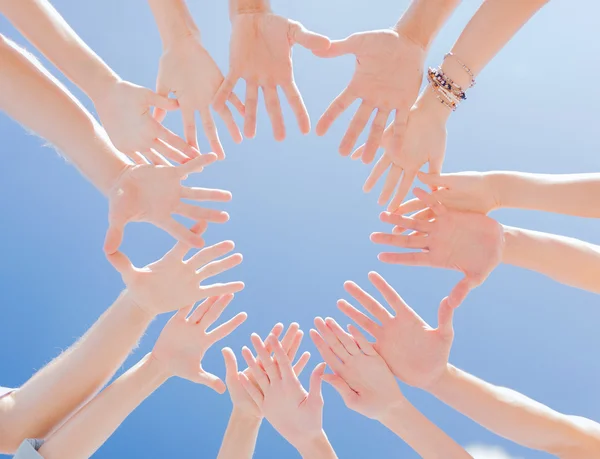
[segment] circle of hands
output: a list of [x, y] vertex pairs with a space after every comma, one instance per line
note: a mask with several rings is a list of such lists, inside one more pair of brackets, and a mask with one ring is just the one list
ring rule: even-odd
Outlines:
[[[322, 380], [337, 390], [348, 407], [374, 419], [382, 419], [404, 399], [395, 377], [414, 387], [432, 388], [445, 374], [453, 338], [452, 313], [472, 289], [481, 284], [502, 259], [503, 236], [500, 225], [485, 214], [499, 206], [494, 191], [481, 173], [441, 174], [446, 142], [446, 108], [432, 102], [429, 92], [418, 93], [423, 75], [425, 50], [393, 29], [359, 33], [333, 41], [271, 11], [233, 12], [229, 72], [224, 76], [197, 36], [186, 36], [164, 51], [160, 61], [156, 92], [122, 81], [96, 102], [97, 112], [114, 146], [131, 160], [109, 192], [109, 224], [104, 247], [110, 262], [121, 274], [131, 300], [148, 316], [177, 311], [164, 328], [151, 355], [168, 376], [178, 376], [208, 386], [222, 394], [227, 387], [236, 412], [258, 419], [265, 417], [296, 447], [322, 434]], [[247, 367], [240, 372], [234, 351], [225, 347], [226, 383], [202, 368], [201, 361], [208, 348], [234, 331], [247, 317], [243, 312], [209, 331], [244, 283], [234, 282], [203, 285], [205, 281], [242, 263], [241, 254], [226, 255], [235, 248], [230, 240], [205, 248], [202, 234], [210, 223], [224, 223], [230, 218], [226, 212], [193, 205], [180, 200], [226, 202], [232, 198], [228, 191], [183, 186], [180, 181], [225, 157], [212, 112], [219, 115], [236, 144], [243, 140], [230, 106], [244, 117], [243, 135], [250, 138], [256, 135], [258, 94], [260, 87], [276, 141], [285, 139], [286, 131], [277, 87], [281, 88], [294, 113], [301, 133], [310, 132], [310, 118], [293, 76], [292, 45], [299, 44], [323, 59], [352, 54], [356, 57], [355, 71], [346, 88], [334, 99], [316, 124], [316, 135], [325, 135], [334, 122], [357, 99], [362, 100], [339, 146], [340, 154], [372, 164], [379, 146], [383, 149], [363, 187], [369, 193], [380, 180], [384, 183], [377, 203], [388, 206], [380, 220], [393, 226], [388, 233], [372, 233], [373, 243], [417, 251], [380, 253], [379, 259], [383, 262], [460, 270], [465, 276], [439, 305], [438, 328], [429, 327], [380, 275], [370, 272], [369, 279], [388, 305], [382, 305], [358, 285], [347, 281], [345, 289], [367, 314], [345, 300], [338, 301], [339, 310], [375, 339], [371, 343], [354, 324], [345, 330], [332, 318], [316, 318], [310, 336], [324, 361], [312, 370], [308, 392], [298, 380], [311, 355], [307, 352], [295, 359], [304, 334], [294, 322], [283, 335], [284, 326], [278, 323], [264, 340], [254, 333], [251, 338], [254, 353], [246, 347], [241, 351]], [[179, 241], [162, 259], [137, 269], [119, 249], [127, 222], [149, 221]], [[161, 125], [168, 110], [181, 110], [185, 141]], [[200, 154], [194, 113], [199, 112], [202, 127], [213, 153]], [[414, 188], [415, 199], [404, 201], [417, 175], [432, 191]], [[244, 104], [233, 91], [239, 78], [246, 81]], [[375, 111], [366, 143], [352, 151]], [[190, 230], [173, 218], [174, 213], [198, 222]], [[190, 249], [202, 249], [186, 259]], [[428, 173], [419, 171], [427, 163]], [[333, 373], [324, 373], [327, 365]]]

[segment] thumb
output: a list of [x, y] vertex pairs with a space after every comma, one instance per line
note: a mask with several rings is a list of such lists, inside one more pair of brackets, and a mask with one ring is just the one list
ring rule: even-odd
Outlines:
[[208, 154], [203, 154], [179, 166], [177, 166], [180, 172], [181, 177], [184, 177], [192, 173], [202, 171], [203, 167], [215, 162], [217, 159], [217, 155], [213, 153], [206, 153]]
[[225, 384], [221, 379], [214, 375], [200, 370], [197, 376], [194, 380], [194, 382], [207, 386], [216, 391], [217, 393], [222, 394], [225, 392], [226, 388]]
[[326, 50], [330, 47], [331, 41], [326, 36], [307, 30], [302, 24], [295, 22], [291, 22], [291, 37], [293, 41], [306, 48], [313, 51]]
[[313, 53], [314, 54], [319, 57], [328, 58], [338, 57], [343, 55], [356, 53], [359, 42], [360, 34], [354, 34], [342, 40], [335, 40], [330, 42], [330, 47], [325, 49], [312, 49]]
[[231, 348], [227, 347], [222, 349], [222, 354], [224, 358], [226, 370], [226, 378], [228, 379], [232, 377], [237, 377], [238, 372], [238, 368], [237, 361], [235, 354]]
[[322, 380], [333, 386], [333, 387], [341, 396], [345, 401], [355, 393], [342, 378], [336, 375], [332, 374], [322, 374]]
[[455, 286], [451, 291], [448, 297], [448, 301], [450, 306], [454, 308], [458, 307], [464, 300], [470, 291], [476, 286], [474, 282], [469, 277], [465, 277], [455, 285]]
[[179, 104], [177, 100], [169, 98], [165, 96], [160, 95], [148, 89], [146, 97], [147, 97], [147, 103], [160, 109], [165, 110], [175, 110], [179, 108]]
[[438, 311], [438, 328], [443, 335], [449, 336], [453, 336], [454, 331], [453, 328], [453, 316], [455, 308], [453, 308], [450, 304], [448, 297], [445, 297], [440, 304]]
[[421, 182], [427, 185], [431, 188], [436, 187], [447, 187], [447, 181], [440, 174], [436, 173], [425, 173], [419, 170], [418, 177]]
[[124, 279], [133, 271], [133, 266], [131, 262], [127, 256], [123, 252], [117, 251], [111, 254], [107, 254], [107, 259], [117, 271], [121, 274]]
[[321, 393], [322, 385], [322, 377], [326, 368], [326, 363], [321, 361], [315, 368], [312, 373], [310, 378], [309, 393], [308, 398], [310, 399], [317, 400], [322, 402], [322, 391]]
[[109, 226], [105, 237], [104, 246], [104, 250], [106, 254], [111, 254], [115, 253], [118, 249], [123, 239], [124, 227], [124, 223], [118, 222], [109, 222]]

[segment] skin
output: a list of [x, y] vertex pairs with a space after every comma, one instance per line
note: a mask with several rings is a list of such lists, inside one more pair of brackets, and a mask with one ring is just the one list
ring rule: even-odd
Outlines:
[[192, 312], [192, 306], [188, 306], [177, 311], [165, 326], [158, 339], [151, 353], [146, 356], [136, 365], [120, 377], [92, 400], [46, 441], [39, 451], [44, 458], [74, 459], [84, 457], [90, 457], [114, 432], [131, 412], [145, 399], [170, 378], [177, 376], [207, 386], [219, 393], [225, 392], [225, 384], [216, 376], [206, 372], [202, 367], [202, 358], [211, 346], [231, 333], [246, 319], [246, 313], [242, 312], [210, 331], [206, 331], [218, 318], [234, 296], [226, 295], [221, 297], [212, 297], [207, 299]]
[[246, 85], [244, 135], [252, 139], [256, 134], [256, 124], [258, 97], [258, 88], [262, 89], [268, 114], [270, 118], [275, 140], [282, 141], [286, 134], [277, 88], [281, 87], [295, 115], [302, 134], [307, 134], [310, 130], [309, 116], [299, 91], [294, 81], [292, 61], [292, 48], [295, 43], [313, 51], [327, 49], [330, 45], [329, 38], [307, 30], [302, 24], [274, 14], [267, 1], [248, 1], [230, 0], [230, 16], [232, 24], [232, 31], [230, 45], [230, 61], [229, 72], [214, 98], [214, 108], [221, 113], [225, 108], [225, 104], [239, 79], [245, 79]]
[[396, 314], [393, 318], [387, 309], [354, 283], [346, 283], [345, 288], [380, 324], [344, 301], [339, 302], [340, 310], [375, 338], [374, 348], [383, 358], [396, 377], [405, 383], [427, 391], [442, 401], [491, 431], [526, 447], [544, 451], [565, 459], [580, 459], [597, 456], [600, 452], [600, 425], [588, 419], [562, 414], [515, 391], [488, 383], [454, 367], [448, 362], [454, 334], [452, 321], [453, 310], [445, 299], [441, 303], [438, 314], [438, 328], [434, 329], [421, 319], [378, 273], [369, 273], [370, 280]]
[[[163, 45], [163, 53], [160, 60], [157, 81], [157, 93], [166, 98], [170, 93], [174, 94], [182, 115], [185, 139], [189, 145], [199, 150], [195, 117], [195, 112], [199, 113], [203, 129], [212, 150], [220, 159], [224, 159], [225, 155], [210, 108], [213, 100], [224, 79], [223, 74], [201, 43], [201, 35], [186, 5], [184, 0], [148, 0], [159, 29]], [[241, 143], [242, 137], [228, 106], [224, 105], [218, 113], [224, 121], [231, 136], [236, 143]], [[231, 93], [227, 99], [243, 117], [245, 110], [244, 106], [235, 94]], [[167, 112], [159, 107], [154, 113], [154, 118], [161, 123]]]

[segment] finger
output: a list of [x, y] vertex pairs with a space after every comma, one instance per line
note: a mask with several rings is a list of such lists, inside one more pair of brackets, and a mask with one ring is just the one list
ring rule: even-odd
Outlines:
[[206, 286], [201, 286], [199, 289], [199, 293], [202, 299], [211, 296], [219, 296], [229, 294], [233, 294], [243, 290], [245, 286], [243, 282], [239, 282], [221, 283], [213, 284]]
[[217, 393], [222, 394], [226, 391], [226, 387], [224, 382], [219, 378], [215, 375], [205, 372], [201, 370], [193, 381], [199, 384], [205, 385], [216, 391]]
[[106, 254], [111, 254], [117, 251], [122, 241], [123, 237], [125, 223], [121, 223], [119, 220], [111, 218], [109, 214], [109, 226], [106, 234], [103, 248]]
[[374, 348], [372, 343], [369, 342], [362, 332], [356, 327], [350, 324], [348, 326], [348, 330], [353, 338], [355, 342], [363, 353], [367, 355], [372, 356], [377, 354]]
[[392, 152], [399, 153], [401, 150], [407, 127], [408, 121], [408, 111], [400, 110], [397, 109], [394, 118], [392, 134], [390, 145]]
[[308, 399], [309, 402], [315, 402], [322, 403], [323, 401], [321, 387], [322, 389], [322, 377], [324, 373], [327, 365], [323, 362], [316, 366], [311, 375], [310, 380]]
[[388, 173], [381, 193], [378, 202], [379, 205], [383, 205], [388, 202], [392, 195], [396, 187], [400, 182], [403, 170], [402, 168], [394, 164], [393, 164]]
[[243, 261], [243, 256], [239, 253], [227, 257], [220, 260], [209, 263], [200, 269], [197, 273], [201, 282], [209, 278], [217, 275], [229, 270], [238, 265]]
[[316, 56], [324, 58], [330, 58], [337, 57], [348, 54], [352, 54], [356, 52], [357, 48], [360, 44], [361, 40], [360, 35], [354, 34], [346, 38], [341, 40], [334, 40], [330, 42], [330, 47], [326, 49], [317, 50], [313, 50], [313, 52]]
[[294, 363], [293, 370], [295, 374], [297, 378], [300, 376], [309, 360], [311, 355], [310, 352], [304, 352], [295, 364]]
[[166, 143], [169, 144], [186, 155], [191, 158], [196, 158], [200, 156], [200, 152], [195, 148], [189, 144], [183, 139], [178, 136], [158, 123], [156, 123], [155, 130], [155, 137], [161, 139]]
[[[270, 333], [271, 334], [273, 334], [278, 340], [283, 330], [283, 324], [279, 323], [277, 323], [272, 329]], [[268, 343], [265, 343], [267, 348], [267, 351], [272, 352], [270, 348], [269, 347]]]
[[[182, 260], [187, 253], [192, 247], [189, 245], [178, 241], [174, 246], [165, 256], [166, 259], [168, 257], [174, 260]], [[195, 234], [199, 235], [203, 234], [206, 230], [208, 225], [206, 221], [200, 221], [193, 225], [190, 231]]]
[[160, 95], [149, 89], [148, 89], [146, 93], [146, 102], [150, 105], [155, 107], [166, 111], [175, 110], [179, 108], [179, 104], [177, 100], [166, 97], [166, 95]]
[[220, 298], [220, 296], [211, 296], [198, 305], [189, 317], [188, 320], [191, 323], [195, 324], [199, 324], [204, 316]]
[[333, 318], [329, 318], [324, 319], [327, 326], [334, 334], [350, 355], [355, 355], [359, 353], [359, 349], [355, 342], [349, 334], [344, 330], [340, 326]]
[[185, 217], [196, 221], [200, 220], [204, 220], [215, 223], [226, 223], [229, 219], [229, 215], [227, 212], [214, 209], [209, 209], [182, 202], [179, 202], [174, 210], [174, 212]]
[[337, 375], [333, 374], [323, 374], [322, 379], [324, 381], [331, 385], [341, 396], [345, 403], [348, 403], [351, 398], [357, 395], [345, 381], [344, 379]]
[[373, 121], [367, 142], [366, 142], [364, 151], [362, 154], [362, 161], [365, 163], [371, 163], [373, 160], [378, 149], [381, 144], [383, 135], [389, 115], [389, 110], [379, 109]]
[[341, 142], [339, 149], [340, 154], [346, 156], [350, 154], [359, 136], [364, 129], [369, 119], [374, 108], [373, 106], [363, 101], [354, 115], [344, 136]]
[[292, 338], [290, 343], [287, 348], [282, 341], [282, 345], [286, 351], [291, 362], [295, 359], [296, 355], [303, 338], [304, 332], [298, 329]]
[[[165, 158], [154, 150], [150, 149], [146, 151], [145, 150], [144, 154], [152, 164], [162, 166], [172, 167], [172, 164], [168, 162]], [[152, 143], [156, 142], [156, 140]]]
[[442, 175], [438, 173], [426, 173], [419, 171], [417, 175], [420, 181], [427, 185], [431, 189], [443, 187], [444, 188], [450, 188], [450, 183], [451, 177], [447, 174]]
[[213, 99], [212, 104], [217, 112], [221, 112], [226, 105], [226, 103], [233, 91], [238, 79], [237, 75], [229, 74], [222, 82]]
[[229, 381], [237, 379], [238, 375], [238, 368], [237, 359], [232, 349], [228, 347], [222, 349], [222, 354], [224, 359], [226, 370], [226, 381], [230, 382]]
[[384, 263], [393, 264], [399, 264], [409, 266], [432, 266], [432, 262], [429, 253], [425, 252], [399, 253], [383, 252], [378, 255], [378, 260]]
[[326, 37], [317, 33], [308, 30], [301, 24], [294, 21], [290, 21], [290, 38], [296, 43], [310, 50], [314, 51], [325, 50], [330, 47], [331, 41]]
[[448, 296], [442, 300], [442, 301], [438, 310], [438, 329], [440, 333], [444, 336], [451, 338], [454, 334], [453, 323], [453, 317], [455, 308], [451, 306], [448, 300]]
[[271, 357], [266, 349], [265, 345], [260, 337], [254, 332], [251, 336], [251, 341], [266, 373], [268, 377], [270, 382], [273, 383], [281, 379], [281, 375], [277, 365]]
[[323, 359], [332, 370], [337, 373], [343, 370], [343, 363], [338, 357], [319, 333], [315, 330], [311, 329], [309, 333], [311, 338], [317, 349], [319, 353]]
[[184, 163], [190, 159], [190, 158], [183, 154], [183, 153], [167, 144], [163, 141], [159, 139], [155, 139], [152, 145], [153, 149], [165, 157], [175, 162], [180, 164]]
[[[263, 370], [258, 364], [254, 356], [248, 347], [244, 346], [242, 349], [242, 355], [248, 366], [252, 375], [263, 393], [268, 389], [269, 385], [269, 380], [266, 374]], [[245, 376], [243, 372], [240, 374]]]
[[234, 107], [238, 112], [240, 115], [245, 116], [245, 107], [244, 105], [239, 98], [233, 91], [229, 96], [228, 100]]
[[127, 278], [133, 273], [135, 269], [133, 265], [127, 256], [123, 253], [119, 251], [114, 252], [114, 253], [106, 255], [107, 259], [116, 270], [122, 275], [123, 279]]
[[418, 198], [414, 198], [403, 203], [394, 211], [394, 214], [399, 215], [404, 215], [412, 213], [423, 209], [427, 207], [425, 203]]
[[382, 323], [384, 323], [393, 317], [388, 310], [357, 284], [351, 281], [346, 281], [344, 285], [345, 290], [369, 312], [378, 320]]
[[218, 111], [219, 115], [223, 120], [231, 136], [235, 143], [241, 143], [243, 139], [239, 127], [238, 127], [230, 110], [226, 105], [222, 111]]
[[448, 297], [448, 302], [451, 307], [455, 308], [459, 306], [465, 299], [468, 295], [471, 290], [477, 286], [475, 282], [469, 277], [465, 277], [455, 285], [455, 286], [451, 291]]
[[431, 155], [430, 156], [428, 168], [428, 173], [437, 175], [441, 174], [444, 158], [445, 150], [442, 150], [441, 154]]
[[247, 392], [259, 408], [260, 406], [261, 408], [264, 397], [260, 389], [255, 386], [244, 373], [239, 373], [240, 377], [240, 381], [242, 385]]
[[182, 104], [181, 111], [183, 126], [184, 136], [187, 143], [195, 148], [199, 151], [199, 146], [197, 138], [197, 133], [195, 117], [195, 112], [194, 108], [186, 105]]
[[217, 160], [217, 156], [213, 153], [207, 153], [194, 158], [191, 160], [177, 167], [179, 174], [182, 179], [187, 176], [193, 173], [199, 172], [203, 170], [203, 168], [213, 163]]
[[314, 323], [318, 332], [325, 341], [327, 345], [342, 362], [347, 362], [351, 354], [340, 341], [333, 331], [328, 327], [324, 320], [320, 317], [316, 317], [314, 320]]
[[253, 138], [256, 134], [257, 105], [258, 103], [258, 87], [256, 83], [251, 81], [247, 81], [246, 88], [246, 99], [245, 101], [246, 113], [244, 121], [244, 135], [248, 138]]
[[422, 189], [417, 187], [413, 190], [413, 194], [422, 201], [434, 212], [436, 216], [440, 216], [446, 213], [446, 209], [444, 205], [443, 205], [432, 195], [428, 193]]
[[316, 128], [316, 134], [320, 136], [324, 135], [329, 129], [333, 123], [353, 102], [356, 98], [350, 92], [346, 87], [332, 102], [318, 121]]
[[139, 152], [135, 151], [128, 155], [133, 161], [136, 165], [142, 165], [151, 164], [149, 160], [146, 158]]
[[428, 245], [427, 237], [420, 235], [403, 235], [375, 232], [370, 235], [370, 239], [373, 243], [385, 245], [392, 245], [397, 247], [417, 249], [426, 249]]
[[433, 229], [434, 224], [428, 221], [424, 220], [420, 220], [407, 217], [401, 215], [393, 214], [389, 212], [381, 212], [380, 217], [381, 221], [387, 223], [397, 225], [403, 228], [418, 231], [422, 233], [430, 233]]
[[379, 328], [377, 324], [364, 314], [358, 310], [345, 300], [338, 300], [337, 305], [340, 310], [347, 316], [355, 322], [368, 333], [374, 337], [377, 333]]
[[247, 318], [247, 314], [244, 312], [240, 312], [235, 316], [231, 319], [220, 325], [213, 330], [208, 334], [209, 341], [211, 345], [220, 340], [226, 337], [239, 327]]
[[372, 271], [367, 275], [370, 281], [381, 294], [394, 311], [398, 312], [410, 312], [416, 315], [416, 314], [407, 304], [403, 299], [387, 282], [382, 276], [377, 273]]
[[224, 295], [220, 297], [216, 301], [211, 304], [203, 315], [199, 322], [197, 320], [196, 323], [203, 330], [207, 330], [220, 316], [224, 310], [230, 303], [234, 297], [234, 295], [230, 294], [228, 295]]
[[300, 130], [302, 134], [308, 134], [310, 131], [310, 118], [303, 100], [295, 82], [293, 80], [287, 83], [281, 85], [290, 106], [295, 114]]
[[226, 202], [231, 201], [232, 197], [231, 192], [223, 190], [194, 187], [182, 187], [181, 192], [181, 198], [188, 199], [198, 201], [207, 201]]
[[393, 211], [397, 209], [405, 198], [409, 191], [413, 183], [416, 176], [416, 171], [409, 169], [405, 168], [404, 173], [397, 190], [393, 199], [388, 207], [388, 210]]
[[[379, 143], [379, 147], [386, 149], [389, 143], [389, 138], [391, 138], [393, 129], [393, 124], [390, 124], [383, 132], [383, 134]], [[355, 150], [351, 156], [351, 160], [356, 160], [362, 157], [367, 144], [363, 144]], [[389, 117], [389, 111], [388, 114]]]
[[285, 127], [280, 102], [277, 91], [277, 87], [274, 85], [264, 85], [262, 89], [265, 101], [265, 105], [272, 125], [275, 140], [280, 141], [285, 140]]
[[[157, 94], [164, 97], [168, 97], [170, 90], [169, 86], [165, 84], [164, 80], [160, 79], [160, 73], [158, 79], [157, 77], [156, 90]], [[157, 122], [162, 123], [166, 115], [166, 110], [155, 106], [153, 111], [152, 116]]]
[[287, 380], [291, 381], [295, 379], [296, 376], [293, 370], [291, 362], [283, 348], [278, 340], [274, 336], [270, 335], [266, 340], [270, 341], [270, 345], [273, 350], [281, 375], [282, 380]]
[[201, 267], [205, 265], [211, 261], [224, 255], [232, 251], [235, 247], [234, 241], [223, 241], [214, 245], [204, 248], [189, 258], [186, 263], [194, 266]]
[[217, 129], [212, 115], [210, 111], [210, 108], [206, 107], [206, 109], [200, 111], [201, 122], [202, 122], [204, 132], [209, 142], [212, 151], [217, 154], [218, 159], [222, 160], [226, 157], [221, 143], [219, 138]]
[[296, 334], [300, 333], [299, 328], [299, 324], [294, 322], [288, 328], [281, 342], [283, 348], [286, 352], [292, 361], [295, 357], [295, 352], [291, 355], [290, 352], [294, 343], [296, 339]]
[[392, 164], [392, 169], [398, 166], [393, 165], [391, 161], [388, 156], [384, 154], [377, 162], [373, 168], [370, 174], [366, 180], [363, 186], [363, 191], [367, 193], [370, 192], [382, 176], [387, 168]]
[[352, 160], [356, 160], [362, 157], [365, 148], [365, 144], [363, 143], [352, 153], [350, 157]]
[[165, 222], [161, 222], [156, 224], [177, 240], [189, 247], [186, 251], [190, 248], [200, 248], [204, 246], [204, 240], [201, 235], [197, 234], [172, 218], [170, 218]]

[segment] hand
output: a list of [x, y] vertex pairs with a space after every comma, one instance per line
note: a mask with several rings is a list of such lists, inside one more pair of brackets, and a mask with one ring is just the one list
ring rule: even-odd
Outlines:
[[[208, 297], [231, 294], [240, 291], [244, 288], [243, 282], [234, 282], [204, 286], [198, 285], [203, 281], [239, 265], [242, 261], [242, 255], [238, 253], [217, 261], [215, 259], [232, 251], [234, 247], [233, 241], [225, 241], [199, 251], [186, 260], [183, 259], [191, 247], [179, 241], [163, 258], [141, 269], [135, 268], [125, 254], [117, 252], [107, 257], [110, 262], [121, 275], [127, 287], [127, 293], [138, 306], [152, 316], [186, 307]], [[200, 234], [206, 228], [206, 223], [200, 223], [191, 228], [194, 233]]]
[[146, 88], [124, 81], [119, 81], [100, 93], [102, 97], [98, 97], [93, 101], [99, 117], [111, 141], [117, 149], [124, 153], [138, 163], [144, 157], [153, 163], [161, 164], [165, 161], [160, 155], [177, 163], [183, 163], [192, 158], [198, 157], [200, 153], [175, 134], [163, 126], [151, 116], [151, 107], [154, 106], [162, 110], [174, 110], [178, 108], [177, 101], [161, 96]]
[[409, 110], [417, 97], [422, 78], [425, 55], [424, 49], [403, 35], [391, 30], [379, 30], [354, 34], [343, 40], [333, 41], [329, 49], [315, 52], [318, 57], [336, 57], [347, 54], [354, 54], [356, 58], [356, 67], [355, 72], [348, 86], [330, 105], [320, 119], [316, 128], [317, 135], [324, 135], [339, 115], [349, 107], [355, 99], [361, 99], [362, 103], [352, 120], [339, 148], [339, 152], [345, 156], [349, 155], [359, 136], [365, 127], [373, 110], [378, 109], [362, 156], [363, 162], [371, 163], [380, 144], [386, 123], [391, 111], [395, 110], [395, 118], [393, 123], [392, 146], [399, 148], [405, 135]]
[[[436, 100], [427, 100], [435, 96], [427, 87], [420, 99], [410, 111], [408, 118], [406, 129], [403, 135], [402, 144], [399, 148], [393, 148], [394, 125], [389, 125], [384, 134], [382, 144], [384, 152], [373, 168], [363, 187], [364, 192], [370, 192], [384, 174], [388, 170], [382, 191], [378, 200], [378, 204], [383, 205], [393, 197], [387, 209], [393, 211], [400, 205], [407, 194], [419, 170], [425, 163], [429, 163], [429, 172], [440, 174], [444, 158], [446, 146], [446, 122], [450, 111]], [[356, 159], [366, 154], [366, 145], [362, 145], [354, 153], [351, 159]]]
[[356, 327], [349, 325], [348, 329], [350, 333], [346, 333], [334, 319], [328, 318], [324, 321], [318, 316], [315, 321], [316, 330], [309, 331], [319, 352], [329, 367], [333, 370], [334, 374], [324, 374], [322, 379], [332, 385], [342, 397], [347, 407], [359, 413], [372, 419], [380, 420], [396, 405], [405, 401], [404, 397], [392, 372], [384, 360], [375, 350], [373, 346]]
[[[157, 82], [157, 93], [166, 97], [170, 92], [174, 93], [179, 103], [183, 120], [185, 137], [188, 144], [199, 150], [196, 133], [195, 110], [199, 112], [205, 133], [210, 143], [210, 147], [217, 155], [219, 159], [224, 159], [225, 156], [210, 109], [213, 98], [224, 79], [220, 70], [214, 61], [196, 37], [190, 36], [179, 40], [170, 47], [164, 51], [160, 61]], [[224, 103], [219, 112], [236, 144], [242, 142], [242, 137], [229, 108]], [[235, 94], [231, 92], [226, 99], [244, 116], [244, 107]], [[158, 108], [153, 115], [159, 121], [163, 121], [167, 111]]]
[[327, 49], [330, 44], [329, 39], [306, 29], [299, 23], [274, 14], [270, 10], [261, 12], [237, 12], [232, 17], [232, 31], [230, 49], [230, 66], [229, 73], [215, 97], [214, 106], [217, 111], [223, 110], [226, 101], [230, 96], [239, 78], [246, 80], [246, 113], [244, 127], [244, 135], [252, 139], [256, 133], [256, 125], [258, 94], [258, 87], [262, 88], [267, 111], [271, 120], [275, 139], [281, 142], [285, 137], [285, 128], [276, 86], [281, 86], [295, 114], [302, 133], [307, 134], [310, 130], [310, 122], [307, 110], [294, 80], [292, 62], [292, 46], [296, 43], [311, 50]]
[[457, 270], [463, 272], [465, 276], [453, 289], [449, 296], [449, 302], [452, 307], [458, 307], [472, 289], [482, 284], [497, 265], [501, 262], [504, 242], [502, 226], [494, 220], [481, 214], [453, 211], [448, 210], [423, 190], [415, 188], [415, 195], [426, 204], [435, 217], [430, 221], [410, 218], [385, 212], [381, 214], [381, 221], [418, 231], [419, 234], [404, 235], [380, 233], [373, 233], [370, 238], [373, 243], [394, 245], [403, 248], [420, 249], [420, 252], [398, 253], [383, 252], [378, 255], [381, 262], [417, 266], [427, 266]]
[[[491, 211], [500, 207], [500, 200], [492, 182], [493, 174], [477, 172], [465, 172], [449, 174], [427, 174], [419, 172], [418, 176], [419, 180], [427, 185], [433, 190], [432, 194], [435, 199], [448, 208], [456, 210], [481, 213], [486, 215]], [[395, 213], [402, 215], [426, 209], [427, 205], [421, 199], [416, 198], [405, 202], [396, 209]]]
[[322, 421], [323, 400], [321, 392], [321, 378], [325, 369], [325, 363], [318, 364], [311, 375], [309, 393], [305, 390], [296, 375], [289, 359], [279, 341], [273, 335], [267, 338], [268, 345], [274, 352], [273, 359], [262, 341], [257, 335], [252, 335], [252, 341], [261, 364], [257, 360], [247, 347], [243, 347], [242, 354], [258, 386], [256, 386], [242, 372], [242, 384], [267, 419], [282, 436], [299, 450], [307, 444], [323, 436]]
[[176, 167], [145, 165], [130, 166], [122, 173], [109, 193], [109, 226], [105, 240], [104, 249], [108, 254], [116, 252], [121, 243], [125, 226], [129, 221], [143, 221], [151, 223], [166, 231], [178, 240], [195, 247], [201, 247], [202, 242], [200, 238], [174, 219], [171, 214], [176, 213], [196, 221], [204, 220], [221, 224], [229, 220], [229, 216], [226, 212], [204, 208], [181, 202], [181, 198], [199, 201], [209, 201], [226, 202], [231, 200], [231, 193], [227, 191], [211, 189], [184, 187], [180, 182], [189, 174], [202, 171], [203, 167], [212, 163], [218, 158], [213, 154], [206, 154], [192, 160], [183, 165]]
[[[262, 411], [242, 385], [242, 378], [247, 377], [256, 388], [258, 385], [252, 374], [250, 368], [246, 368], [242, 373], [238, 372], [237, 360], [234, 352], [229, 348], [224, 348], [222, 351], [225, 362], [226, 370], [226, 381], [228, 390], [235, 410], [247, 415], [262, 419], [263, 415]], [[297, 323], [293, 323], [289, 326], [284, 338], [280, 342], [290, 361], [293, 362], [302, 340], [303, 334]], [[310, 353], [304, 352], [293, 367], [295, 374], [299, 377], [310, 357]], [[277, 324], [270, 333], [278, 339], [283, 330], [283, 324]], [[257, 363], [261, 365], [260, 358]]]
[[386, 308], [353, 282], [346, 282], [344, 286], [347, 292], [381, 323], [380, 325], [344, 300], [338, 300], [338, 308], [376, 339], [374, 349], [385, 361], [394, 374], [406, 384], [424, 389], [434, 384], [445, 372], [454, 335], [452, 321], [454, 309], [450, 306], [446, 298], [441, 302], [438, 313], [438, 328], [433, 329], [417, 315], [379, 274], [370, 272], [369, 279], [396, 314], [390, 314]]
[[202, 368], [201, 361], [206, 352], [213, 344], [227, 336], [246, 320], [247, 316], [245, 312], [238, 313], [235, 317], [208, 332], [206, 331], [218, 318], [233, 298], [233, 293], [219, 297], [211, 297], [202, 302], [190, 315], [193, 305], [182, 308], [168, 321], [156, 342], [151, 356], [162, 365], [170, 376], [178, 376], [200, 384], [206, 385], [219, 393], [225, 393], [225, 384], [216, 376], [207, 372]]

